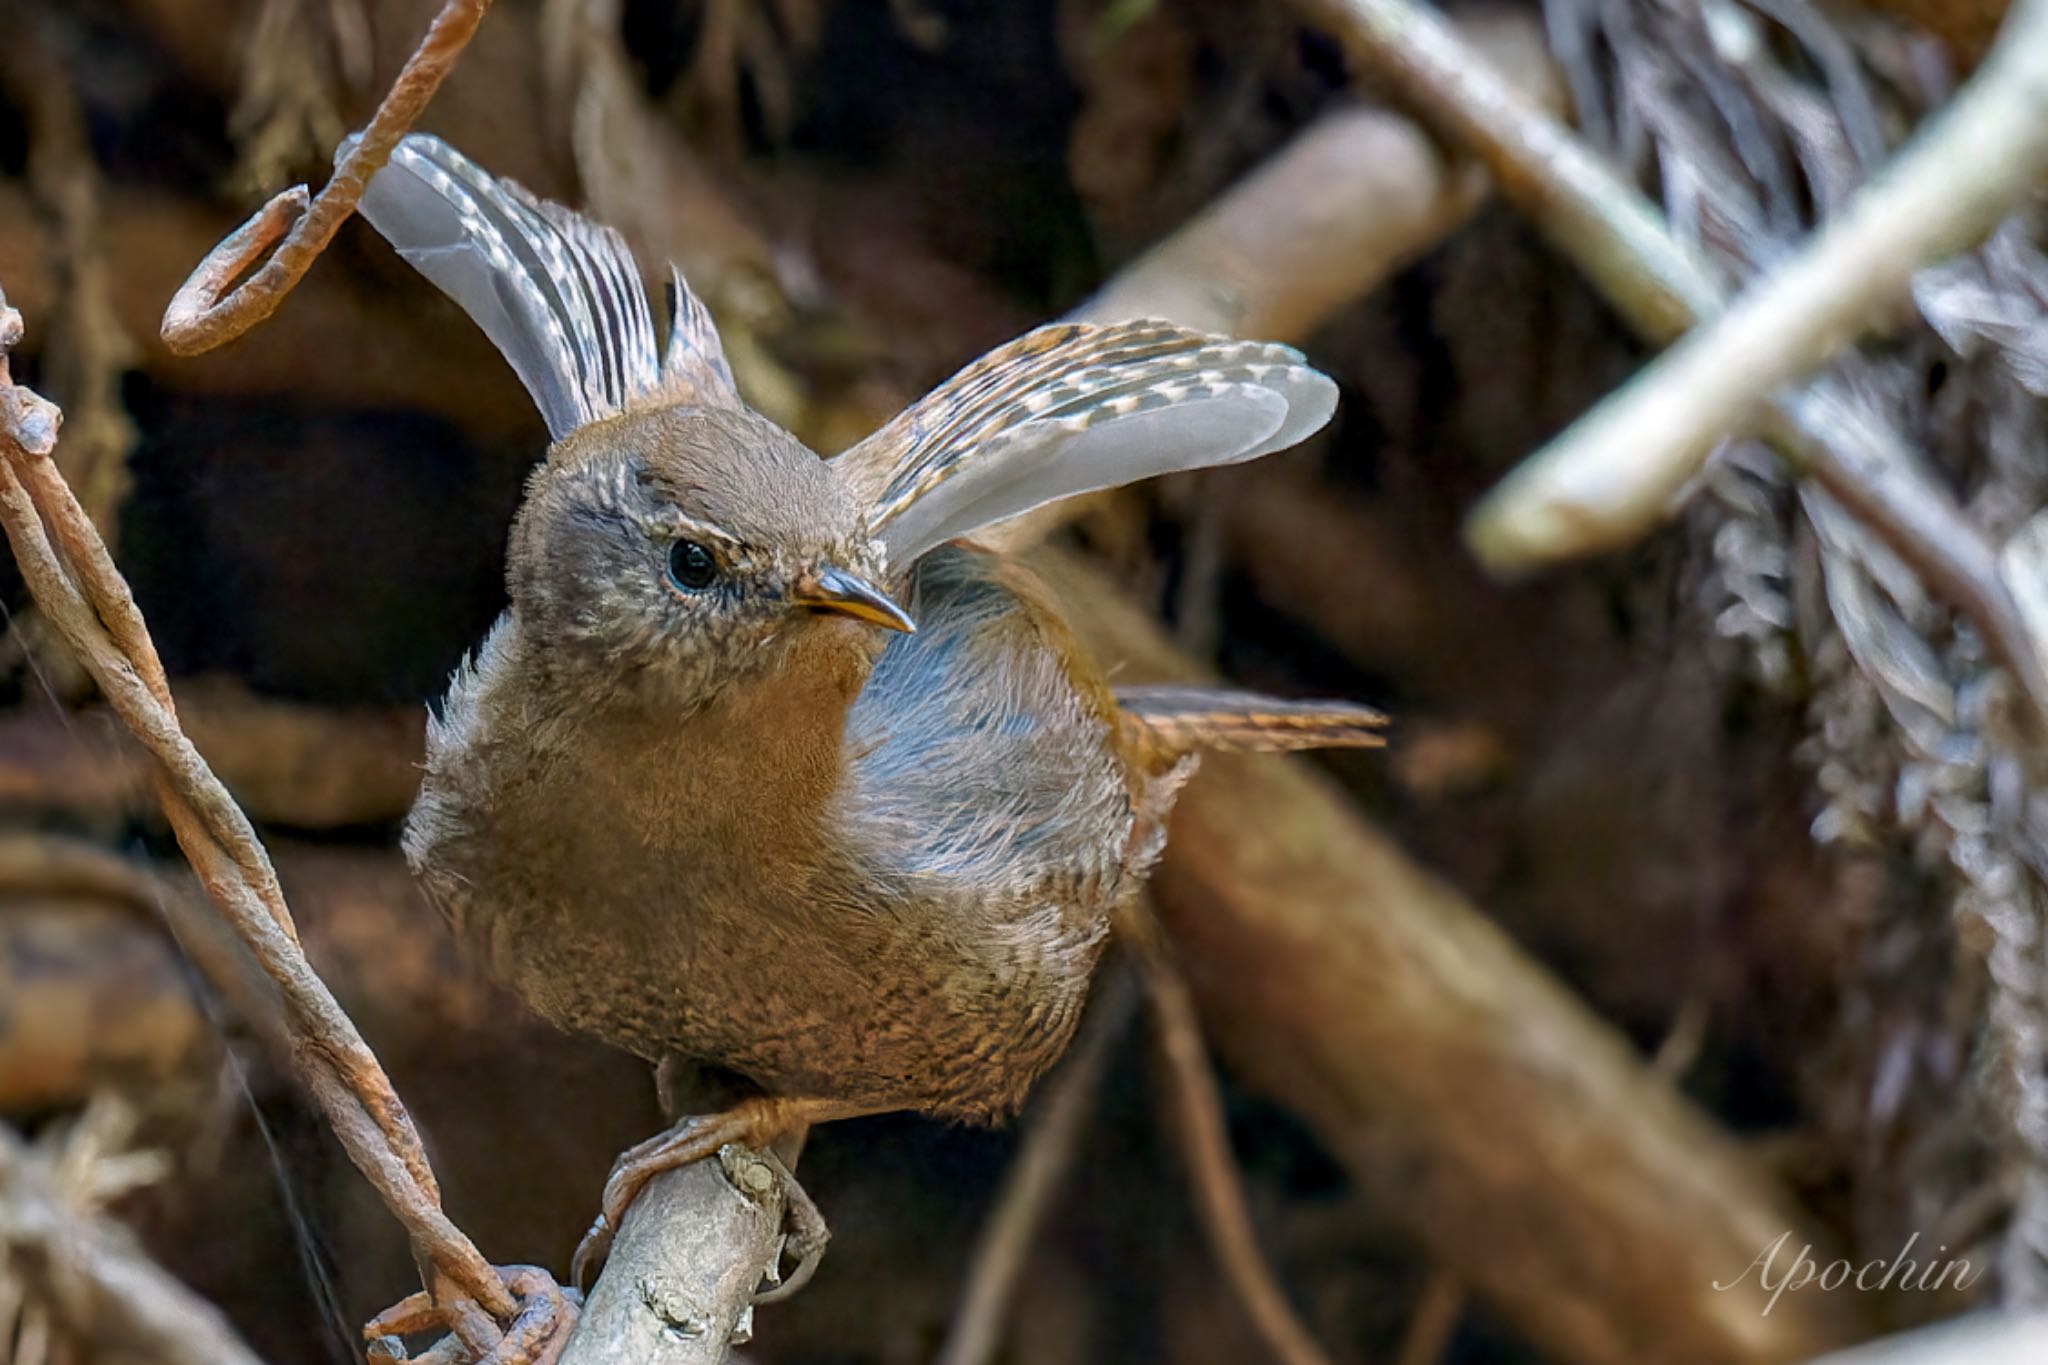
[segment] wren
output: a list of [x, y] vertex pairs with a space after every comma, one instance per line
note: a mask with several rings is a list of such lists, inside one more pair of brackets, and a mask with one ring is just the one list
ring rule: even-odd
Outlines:
[[468, 312], [512, 365], [544, 416], [554, 442], [529, 482], [507, 553], [508, 610], [457, 675], [429, 732], [425, 777], [403, 847], [430, 899], [498, 974], [546, 1018], [658, 1061], [675, 1057], [733, 1072], [757, 1089], [721, 1114], [689, 1118], [620, 1159], [585, 1261], [652, 1173], [822, 1121], [900, 1109], [983, 1123], [1009, 1115], [1070, 1040], [1117, 908], [1136, 893], [1164, 843], [1165, 815], [1197, 749], [1372, 744], [1380, 717], [1368, 708], [1184, 689], [1111, 689], [1029, 571], [971, 542], [976, 530], [1048, 501], [1161, 473], [1244, 461], [1298, 443], [1332, 415], [1336, 387], [1287, 346], [1217, 338], [1158, 321], [1047, 325], [983, 357], [846, 453], [824, 460], [742, 402], [708, 313], [671, 271], [669, 335], [660, 345], [639, 269], [617, 233], [485, 173], [436, 139], [410, 135], [370, 184], [361, 211], [398, 251]]

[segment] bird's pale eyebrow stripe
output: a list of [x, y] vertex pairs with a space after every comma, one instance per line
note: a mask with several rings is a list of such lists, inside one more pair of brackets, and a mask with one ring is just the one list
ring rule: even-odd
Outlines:
[[706, 543], [715, 548], [732, 552], [740, 552], [747, 548], [744, 542], [718, 526], [695, 519], [672, 507], [667, 507], [647, 519], [649, 533], [671, 539], [691, 539]]

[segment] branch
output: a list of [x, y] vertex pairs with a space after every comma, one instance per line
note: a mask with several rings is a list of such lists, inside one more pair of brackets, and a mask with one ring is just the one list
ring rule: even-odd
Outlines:
[[103, 1088], [156, 1087], [205, 1074], [218, 1057], [218, 1041], [194, 994], [188, 968], [156, 922], [153, 906], [137, 893], [159, 890], [145, 871], [97, 846], [40, 834], [18, 833], [0, 837], [0, 1001], [0, 1113], [27, 1114], [80, 1106]]
[[[1075, 318], [1105, 321], [1161, 316], [1188, 327], [1240, 336], [1301, 340], [1464, 224], [1486, 199], [1490, 185], [1480, 168], [1452, 157], [1410, 117], [1384, 108], [1360, 106], [1325, 114], [1166, 238], [1150, 247], [1075, 311]], [[1525, 14], [1503, 12], [1462, 18], [1457, 31], [1499, 78], [1542, 108], [1561, 110], [1566, 97], [1538, 25]]]
[[[1673, 235], [1654, 206], [1562, 125], [1497, 78], [1433, 12], [1406, 0], [1296, 0], [1302, 9], [1337, 35], [1356, 59], [1377, 71], [1431, 122], [1486, 163], [1500, 188], [1646, 339], [1663, 345], [1722, 309], [1725, 294], [1713, 272]], [[1832, 382], [1822, 378], [1772, 403], [1764, 431], [1790, 463], [1865, 522], [1930, 588], [1969, 615], [2019, 683], [2038, 716], [2048, 723], [2048, 673], [2024, 617], [1996, 570], [1996, 553], [1944, 488], [1919, 470], [1898, 436], [1856, 409]], [[1535, 504], [1514, 490], [1523, 481], [1519, 470], [1474, 515], [1467, 534], [1482, 562], [1506, 571], [1547, 559], [1612, 547], [1648, 529], [1647, 521], [1611, 527], [1580, 504]], [[1670, 511], [1652, 498], [1652, 517]], [[1748, 414], [1727, 413], [1731, 425]], [[1541, 517], [1521, 509], [1542, 506]]]
[[[175, 354], [197, 355], [232, 341], [271, 315], [311, 266], [355, 208], [370, 181], [420, 115], [480, 23], [491, 0], [447, 0], [365, 130], [309, 207], [306, 186], [296, 186], [277, 195], [203, 259], [168, 305], [160, 328], [164, 342]], [[229, 291], [262, 254], [282, 239], [269, 260], [243, 283]]]
[[668, 1172], [651, 1181], [626, 1214], [606, 1266], [592, 1290], [561, 1363], [631, 1362], [635, 1365], [715, 1365], [751, 1339], [754, 1298], [765, 1278], [771, 1277], [782, 1253], [785, 1204], [782, 1181], [768, 1161], [754, 1151], [728, 1146], [718, 1158]]
[[[226, 678], [199, 678], [180, 684], [179, 717], [189, 737], [245, 811], [258, 822], [302, 829], [328, 829], [398, 820], [409, 809], [418, 789], [425, 715], [420, 707], [327, 707], [261, 696]], [[138, 816], [151, 806], [149, 757], [130, 734], [111, 725], [104, 711], [88, 710], [84, 715], [31, 705], [0, 716], [0, 806], [102, 819]]]
[[[1168, 851], [1153, 882], [1160, 911], [1211, 1037], [1236, 1074], [1301, 1117], [1360, 1185], [1386, 1201], [1421, 1244], [1547, 1355], [1597, 1365], [1660, 1361], [1784, 1362], [1804, 1359], [1858, 1335], [1846, 1305], [1820, 1295], [1785, 1295], [1770, 1314], [1753, 1278], [1718, 1292], [1782, 1234], [1811, 1241], [1779, 1189], [1599, 1020], [1455, 891], [1411, 862], [1301, 760], [1211, 755], [1180, 798]], [[1122, 678], [1188, 680], [1199, 671], [1102, 577], [1068, 557], [1040, 559], [1083, 643]]]
[[2048, 161], [2048, 4], [2028, 3], [2016, 10], [1991, 58], [1951, 105], [1934, 117], [1884, 171], [1817, 231], [1801, 252], [1752, 286], [1726, 311], [1699, 326], [1658, 361], [1517, 469], [1472, 517], [1472, 541], [1488, 562], [1507, 567], [1632, 541], [1661, 521], [1673, 498], [1729, 433], [1748, 424], [1771, 393], [1815, 370], [1862, 335], [1881, 329], [1920, 268], [1975, 244], [2033, 189]]
[[0, 295], [0, 519], [36, 606], [74, 650], [118, 715], [157, 760], [154, 786], [181, 848], [237, 935], [278, 988], [292, 1042], [292, 1068], [316, 1100], [345, 1150], [407, 1230], [417, 1258], [432, 1269], [430, 1288], [439, 1318], [474, 1355], [486, 1356], [502, 1343], [490, 1318], [513, 1324], [503, 1342], [513, 1348], [535, 1332], [552, 1333], [574, 1318], [555, 1295], [513, 1288], [442, 1212], [438, 1188], [416, 1129], [376, 1058], [305, 958], [271, 863], [248, 820], [179, 727], [167, 681], [145, 623], [100, 537], [51, 461], [62, 414], [38, 395], [11, 382], [6, 353], [22, 336], [22, 321]]
[[1200, 1218], [1224, 1273], [1273, 1358], [1285, 1365], [1329, 1365], [1329, 1359], [1301, 1322], [1258, 1247], [1229, 1140], [1221, 1096], [1189, 988], [1148, 903], [1127, 906], [1117, 922], [1118, 939], [1133, 952], [1144, 985], [1177, 1114]]
[[1886, 1338], [1812, 1361], [1810, 1365], [2035, 1365], [2048, 1357], [2048, 1315], [2013, 1316], [1978, 1314]]

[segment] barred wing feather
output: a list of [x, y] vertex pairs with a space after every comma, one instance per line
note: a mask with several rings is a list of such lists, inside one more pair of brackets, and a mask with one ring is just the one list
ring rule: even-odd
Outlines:
[[937, 544], [1051, 501], [1160, 474], [1246, 461], [1295, 444], [1324, 424], [1335, 407], [1336, 387], [1286, 345], [1233, 340], [1148, 320], [1109, 325], [1070, 323], [1040, 328], [977, 361], [834, 462], [859, 495], [870, 502], [869, 531], [883, 541], [892, 563], [905, 566]]

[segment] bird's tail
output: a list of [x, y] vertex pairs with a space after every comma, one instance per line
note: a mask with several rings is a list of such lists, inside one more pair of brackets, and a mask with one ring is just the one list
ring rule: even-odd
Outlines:
[[1287, 701], [1249, 692], [1186, 686], [1143, 686], [1117, 689], [1115, 696], [1123, 716], [1127, 739], [1148, 756], [1163, 760], [1206, 751], [1265, 752], [1382, 746], [1386, 716], [1370, 707], [1338, 701]]

